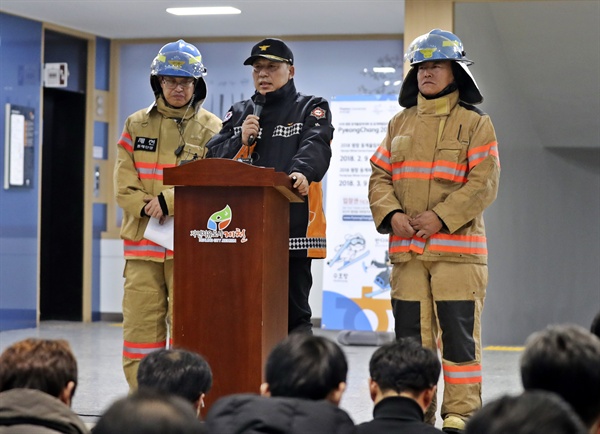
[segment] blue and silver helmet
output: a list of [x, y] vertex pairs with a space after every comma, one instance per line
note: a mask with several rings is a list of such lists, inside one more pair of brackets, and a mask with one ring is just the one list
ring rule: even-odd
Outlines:
[[470, 66], [473, 62], [467, 58], [461, 40], [451, 32], [435, 29], [428, 33], [420, 36], [413, 41], [409, 46], [404, 56], [404, 61], [409, 61], [411, 66], [427, 61], [446, 60], [453, 60], [459, 62], [463, 62]]
[[483, 98], [468, 66], [474, 63], [467, 58], [462, 42], [456, 35], [451, 32], [438, 29], [434, 29], [429, 32], [416, 38], [408, 47], [405, 53], [404, 60], [409, 62], [412, 67], [407, 74], [400, 89], [399, 101], [400, 105], [407, 108], [416, 105], [418, 92], [417, 73], [419, 64], [430, 61], [452, 61], [455, 80], [458, 86], [461, 100], [469, 104], [478, 104], [482, 102]]
[[203, 77], [208, 73], [202, 62], [202, 57], [200, 52], [195, 46], [180, 39], [180, 40], [166, 44], [160, 50], [150, 66], [151, 72], [150, 77], [151, 85], [155, 95], [159, 95], [162, 91], [158, 77], [163, 76], [186, 77], [194, 78], [197, 82], [195, 88], [195, 103], [206, 99], [206, 85]]

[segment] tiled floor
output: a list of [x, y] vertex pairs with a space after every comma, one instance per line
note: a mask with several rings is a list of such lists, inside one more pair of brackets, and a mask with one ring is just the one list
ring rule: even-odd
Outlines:
[[[61, 338], [69, 341], [77, 358], [79, 367], [79, 382], [73, 404], [73, 408], [86, 422], [93, 423], [114, 400], [127, 394], [128, 388], [121, 369], [122, 330], [119, 324], [100, 322], [93, 323], [57, 322], [42, 322], [39, 328], [0, 332], [0, 350], [19, 340], [29, 337], [52, 338]], [[368, 362], [376, 346], [342, 346], [348, 358], [349, 370], [347, 389], [340, 406], [349, 413], [356, 424], [371, 419], [372, 405], [367, 388]], [[514, 394], [522, 391], [518, 371], [520, 352], [510, 348], [484, 349], [483, 358], [483, 398], [484, 402], [506, 393]], [[336, 340], [338, 332], [316, 329], [315, 334], [324, 335]], [[439, 388], [443, 388], [442, 381]], [[441, 399], [441, 389], [439, 395]]]

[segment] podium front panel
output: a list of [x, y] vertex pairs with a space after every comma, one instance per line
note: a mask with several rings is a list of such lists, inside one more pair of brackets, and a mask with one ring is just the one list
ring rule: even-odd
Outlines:
[[205, 357], [213, 370], [213, 387], [207, 398], [208, 404], [227, 394], [246, 392], [258, 393], [263, 377], [264, 364], [272, 347], [287, 335], [289, 203], [276, 189], [265, 187], [206, 187], [186, 186], [175, 189], [174, 293], [172, 338], [174, 346], [196, 351]]

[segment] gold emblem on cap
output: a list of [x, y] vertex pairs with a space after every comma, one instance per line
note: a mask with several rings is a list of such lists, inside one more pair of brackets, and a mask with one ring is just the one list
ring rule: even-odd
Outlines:
[[263, 46], [259, 46], [259, 47], [261, 51], [265, 51], [271, 46], [269, 45], [261, 45]]

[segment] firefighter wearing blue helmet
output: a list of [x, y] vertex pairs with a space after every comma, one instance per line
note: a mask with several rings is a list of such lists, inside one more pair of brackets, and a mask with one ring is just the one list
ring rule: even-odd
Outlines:
[[[389, 234], [389, 256], [393, 266], [390, 279], [396, 338], [415, 337], [424, 345], [441, 351], [445, 385], [441, 411], [444, 432], [459, 433], [464, 430], [466, 420], [481, 407], [481, 317], [488, 279], [486, 235], [482, 212], [497, 198], [500, 170], [496, 135], [490, 117], [475, 107], [484, 100], [468, 67], [472, 62], [467, 58], [461, 40], [451, 32], [435, 29], [413, 40], [404, 57], [412, 65], [401, 87], [399, 101], [405, 109], [390, 120], [386, 137], [371, 158], [372, 172], [369, 189], [369, 200], [377, 231]], [[435, 401], [424, 418], [431, 423], [435, 421]]]
[[117, 159], [114, 172], [115, 192], [117, 202], [124, 212], [121, 227], [126, 264], [124, 273], [125, 281], [123, 301], [123, 368], [131, 390], [137, 387], [136, 375], [139, 362], [148, 352], [165, 347], [167, 340], [167, 324], [172, 313], [173, 263], [173, 251], [144, 238], [145, 229], [151, 217], [161, 222], [174, 213], [174, 191], [172, 186], [163, 184], [163, 169], [178, 165], [183, 161], [205, 157], [205, 143], [222, 128], [219, 118], [201, 107], [207, 91], [204, 79], [206, 72], [199, 49], [180, 39], [163, 46], [151, 64], [150, 82], [155, 98], [148, 108], [137, 111], [128, 117], [117, 145]]

